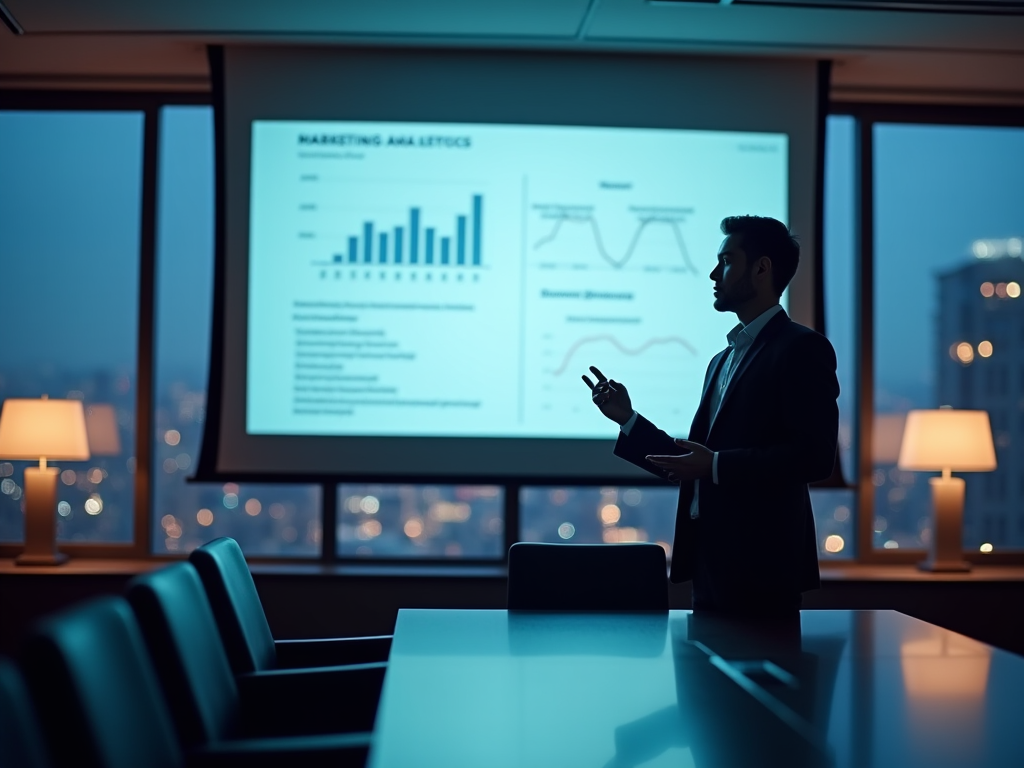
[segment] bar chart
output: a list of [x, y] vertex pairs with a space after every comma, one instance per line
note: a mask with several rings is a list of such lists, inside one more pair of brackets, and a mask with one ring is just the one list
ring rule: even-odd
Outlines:
[[345, 250], [334, 252], [327, 264], [408, 266], [481, 267], [483, 263], [482, 249], [483, 231], [483, 194], [473, 194], [470, 199], [468, 213], [455, 215], [451, 230], [441, 230], [435, 226], [423, 226], [423, 207], [409, 207], [406, 219], [402, 224], [381, 226], [377, 221], [369, 220], [361, 223], [357, 234], [348, 236]]

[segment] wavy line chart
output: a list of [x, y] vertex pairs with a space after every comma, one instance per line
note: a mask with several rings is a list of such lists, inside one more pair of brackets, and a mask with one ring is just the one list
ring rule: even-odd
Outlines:
[[631, 347], [624, 344], [616, 337], [610, 334], [597, 334], [578, 339], [567, 350], [560, 364], [552, 372], [553, 376], [558, 377], [564, 374], [575, 355], [583, 348], [589, 345], [599, 343], [609, 343], [622, 353], [628, 356], [639, 356], [651, 348], [662, 345], [675, 344], [681, 346], [694, 356], [698, 354], [696, 348], [685, 338], [678, 336], [654, 337], [635, 347]]
[[632, 209], [639, 216], [636, 227], [623, 255], [618, 258], [611, 254], [606, 246], [599, 223], [592, 213], [592, 209], [584, 206], [535, 206], [541, 210], [543, 219], [554, 220], [551, 230], [533, 244], [533, 250], [537, 251], [557, 240], [564, 224], [576, 224], [589, 225], [597, 251], [601, 258], [615, 269], [621, 269], [634, 257], [638, 245], [644, 232], [652, 225], [664, 225], [671, 229], [681, 258], [686, 269], [696, 275], [697, 270], [692, 261], [681, 230], [682, 213], [671, 211], [644, 213], [645, 209]]

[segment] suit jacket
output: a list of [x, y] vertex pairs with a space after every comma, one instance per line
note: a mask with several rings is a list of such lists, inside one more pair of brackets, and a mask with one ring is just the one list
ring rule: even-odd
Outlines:
[[[672, 582], [694, 581], [694, 597], [722, 609], [754, 609], [764, 605], [799, 604], [800, 592], [819, 587], [817, 547], [808, 483], [830, 476], [835, 459], [838, 434], [836, 355], [828, 339], [779, 312], [762, 328], [733, 375], [712, 425], [709, 407], [710, 392], [729, 348], [714, 356], [705, 376], [702, 398], [688, 436], [718, 453], [718, 485], [709, 477], [699, 482], [699, 522], [690, 518], [695, 483], [685, 480], [680, 485], [671, 571]], [[628, 435], [620, 433], [614, 454], [661, 477], [668, 474], [644, 459], [647, 454], [680, 454], [671, 437], [640, 415]]]

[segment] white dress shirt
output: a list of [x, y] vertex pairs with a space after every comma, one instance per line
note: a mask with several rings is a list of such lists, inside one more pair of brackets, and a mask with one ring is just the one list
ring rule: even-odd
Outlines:
[[[709, 398], [710, 420], [709, 425], [714, 423], [723, 398], [735, 372], [761, 330], [783, 308], [777, 303], [746, 325], [739, 323], [727, 334], [729, 350], [721, 366], [716, 379], [712, 384]], [[690, 509], [690, 516], [694, 519], [699, 517], [698, 499], [699, 495], [699, 479], [694, 484], [694, 494]], [[635, 409], [629, 420], [620, 426], [621, 431], [628, 436], [639, 414]], [[713, 484], [719, 484], [718, 469], [718, 451], [713, 454], [712, 471]]]

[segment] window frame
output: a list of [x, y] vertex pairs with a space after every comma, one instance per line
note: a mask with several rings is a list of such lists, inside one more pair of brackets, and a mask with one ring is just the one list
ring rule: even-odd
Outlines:
[[[822, 568], [862, 564], [912, 564], [922, 559], [924, 550], [886, 550], [873, 547], [874, 501], [871, 452], [874, 410], [874, 248], [874, 205], [873, 130], [876, 123], [1015, 127], [1024, 129], [1024, 107], [1004, 106], [903, 105], [879, 103], [832, 102], [825, 111], [829, 115], [848, 115], [856, 119], [857, 143], [854, 167], [856, 191], [855, 230], [857, 234], [854, 297], [854, 355], [857, 366], [853, 438], [854, 467], [845, 468], [852, 478], [840, 485], [855, 492], [853, 557], [848, 559], [818, 559]], [[183, 555], [158, 554], [151, 551], [154, 393], [157, 201], [161, 108], [168, 106], [210, 106], [214, 100], [209, 92], [0, 90], [0, 110], [51, 111], [136, 111], [144, 115], [140, 216], [138, 320], [133, 538], [132, 544], [60, 543], [61, 550], [76, 558], [116, 558], [167, 561], [181, 560]], [[260, 478], [260, 482], [320, 484], [322, 533], [319, 557], [252, 556], [252, 562], [337, 565], [359, 564], [371, 567], [398, 564], [456, 567], [501, 566], [508, 554], [499, 559], [459, 558], [359, 558], [337, 554], [338, 493], [342, 480], [318, 476], [305, 478]], [[514, 478], [493, 483], [504, 487], [504, 553], [520, 536], [520, 490], [528, 484]], [[997, 565], [1024, 564], [1024, 552], [964, 552], [964, 558], [972, 563]], [[825, 260], [819, 247], [817, 316], [822, 321]], [[0, 557], [14, 557], [23, 549], [21, 544], [1, 544]], [[599, 483], [573, 483], [567, 478], [542, 485], [603, 485]], [[661, 484], [655, 479], [632, 482], [637, 488]], [[488, 484], [475, 477], [470, 484]]]

